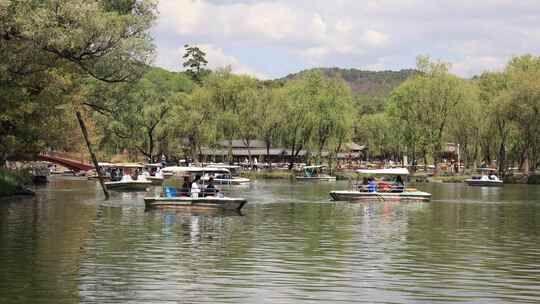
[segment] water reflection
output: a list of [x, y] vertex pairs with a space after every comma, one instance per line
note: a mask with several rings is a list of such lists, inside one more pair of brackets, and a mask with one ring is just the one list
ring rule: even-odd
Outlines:
[[511, 186], [493, 190], [451, 185], [419, 185], [434, 194], [434, 202], [428, 203], [363, 203], [328, 202], [328, 191], [336, 187], [346, 187], [346, 183], [312, 185], [286, 182], [258, 182], [253, 187], [233, 188], [227, 190], [250, 199], [243, 215], [185, 210], [144, 210], [143, 193], [114, 194], [110, 201], [104, 202], [97, 197], [99, 190], [93, 183], [92, 184], [55, 183], [31, 200], [0, 202], [0, 297], [9, 303], [40, 301], [44, 303], [74, 302], [93, 303], [168, 303], [281, 303], [392, 302], [409, 303], [458, 302], [481, 303], [537, 302], [540, 298], [540, 241], [539, 190], [535, 187]]

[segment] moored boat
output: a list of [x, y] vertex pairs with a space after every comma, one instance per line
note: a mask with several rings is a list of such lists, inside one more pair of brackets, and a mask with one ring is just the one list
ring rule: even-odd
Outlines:
[[156, 164], [146, 164], [145, 167], [147, 171], [147, 174], [145, 171], [145, 178], [150, 181], [151, 181], [153, 185], [161, 185], [165, 179], [161, 170], [162, 165], [158, 163]]
[[[361, 169], [356, 171], [365, 178], [363, 183], [352, 183], [352, 190], [331, 191], [330, 195], [334, 201], [355, 201], [359, 200], [378, 201], [430, 201], [432, 194], [412, 188], [406, 187], [403, 179], [409, 175], [409, 171], [405, 168], [394, 168], [390, 169]], [[386, 177], [387, 179], [375, 182], [374, 177]], [[391, 178], [394, 180], [390, 182], [387, 178]]]
[[221, 170], [214, 172], [214, 181], [216, 184], [229, 185], [246, 185], [251, 183], [251, 179], [247, 178], [240, 177], [238, 172], [241, 168], [240, 166], [216, 164], [212, 164], [204, 168], [214, 169]]
[[503, 181], [496, 175], [494, 170], [490, 169], [479, 169], [481, 175], [477, 176], [474, 176], [470, 179], [465, 180], [465, 183], [470, 186], [494, 187], [499, 187], [504, 185]]
[[301, 169], [302, 171], [302, 175], [298, 176], [296, 176], [296, 179], [302, 181], [335, 181], [337, 177], [324, 173], [327, 166], [320, 165], [317, 165], [313, 166], [305, 166]]
[[[98, 166], [104, 180], [109, 181], [111, 180], [111, 174], [112, 170], [116, 168], [116, 165], [112, 163], [102, 162], [98, 162]], [[91, 180], [95, 179], [99, 179], [99, 177], [96, 171], [95, 170], [91, 170], [86, 172], [87, 179]]]
[[189, 196], [181, 197], [164, 197], [156, 196], [154, 197], [145, 197], [144, 200], [146, 208], [165, 208], [184, 207], [198, 209], [212, 209], [235, 210], [239, 210], [247, 203], [246, 199], [240, 198], [235, 198], [212, 196], [194, 198]]
[[[123, 164], [115, 164], [115, 171], [111, 177], [111, 181], [105, 183], [105, 185], [108, 190], [129, 191], [144, 191], [153, 184], [152, 182], [146, 179], [144, 175], [140, 173], [144, 167], [143, 165], [139, 164], [129, 164], [125, 163]], [[115, 179], [118, 175], [122, 176], [120, 180]]]
[[[225, 169], [212, 168], [190, 167], [168, 167], [162, 169], [165, 179], [163, 185], [163, 191], [158, 195], [144, 197], [145, 208], [183, 208], [206, 209], [239, 210], [247, 203], [247, 199], [241, 198], [224, 197], [225, 195], [214, 188], [210, 189], [204, 185], [211, 179], [202, 179], [203, 176], [211, 176]], [[202, 184], [200, 189], [196, 192], [190, 188], [191, 182], [195, 176], [199, 177]], [[181, 188], [176, 188], [179, 179], [185, 181]]]

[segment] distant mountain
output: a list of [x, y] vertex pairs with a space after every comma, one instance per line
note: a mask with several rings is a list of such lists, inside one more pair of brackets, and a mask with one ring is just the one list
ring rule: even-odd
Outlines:
[[[335, 77], [339, 75], [348, 83], [353, 91], [362, 95], [375, 96], [385, 96], [389, 95], [391, 91], [412, 75], [419, 73], [415, 70], [411, 69], [406, 69], [398, 71], [367, 71], [355, 69], [347, 69], [337, 68], [316, 68], [317, 70], [321, 70], [327, 77]], [[277, 80], [284, 81], [291, 80], [310, 70], [305, 70], [298, 73], [290, 74], [285, 77]]]

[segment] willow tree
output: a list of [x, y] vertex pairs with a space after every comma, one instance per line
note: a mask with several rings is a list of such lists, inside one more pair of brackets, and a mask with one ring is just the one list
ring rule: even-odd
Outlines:
[[195, 162], [199, 161], [198, 157], [201, 153], [203, 146], [211, 147], [218, 141], [217, 123], [214, 118], [217, 111], [213, 104], [213, 97], [212, 92], [202, 87], [196, 86], [190, 95], [181, 93], [176, 94], [177, 101], [173, 102], [173, 106], [171, 110], [171, 114], [166, 124], [169, 137], [169, 143], [173, 148], [173, 150], [179, 150], [179, 148], [184, 148], [185, 154], [190, 156]]
[[254, 127], [257, 133], [257, 137], [261, 139], [265, 143], [266, 151], [266, 158], [269, 159], [270, 151], [271, 146], [279, 141], [281, 131], [280, 127], [285, 123], [284, 116], [282, 111], [285, 105], [285, 94], [283, 89], [278, 87], [263, 87], [258, 92], [258, 98], [255, 99], [255, 105], [252, 110], [255, 118], [254, 121]]
[[351, 88], [340, 78], [334, 78], [332, 79], [325, 79], [321, 94], [321, 98], [316, 100], [319, 102], [314, 106], [313, 111], [315, 111], [315, 128], [312, 141], [317, 151], [317, 158], [322, 157], [324, 151], [328, 151], [328, 161], [331, 166], [332, 160], [342, 149], [344, 145], [351, 137], [353, 129], [354, 109]]
[[206, 78], [203, 83], [202, 89], [206, 90], [210, 93], [211, 103], [210, 107], [218, 113], [213, 118], [217, 126], [218, 133], [220, 138], [229, 142], [229, 161], [232, 161], [232, 140], [236, 138], [242, 137], [248, 142], [254, 138], [254, 133], [244, 127], [253, 128], [251, 121], [247, 121], [248, 117], [242, 115], [250, 115], [254, 112], [253, 108], [256, 95], [254, 91], [257, 87], [257, 80], [248, 76], [232, 74], [229, 68], [215, 71]]
[[463, 160], [466, 167], [476, 167], [481, 150], [481, 145], [479, 139], [481, 136], [481, 131], [487, 127], [484, 117], [482, 105], [479, 100], [479, 88], [476, 82], [470, 81], [463, 84], [464, 98], [457, 108], [456, 107], [452, 113], [449, 125], [449, 135], [452, 140], [459, 145], [461, 160]]
[[[22, 91], [34, 88], [35, 81], [28, 85], [28, 79], [32, 77], [40, 77], [41, 89], [56, 88], [64, 93], [63, 103], [73, 103], [82, 133], [87, 134], [81, 113], [84, 107], [95, 108], [85, 101], [83, 83], [85, 78], [91, 78], [110, 83], [129, 81], [138, 78], [142, 67], [146, 65], [151, 58], [153, 49], [148, 31], [156, 17], [156, 2], [149, 0], [116, 1], [104, 0], [47, 0], [41, 1], [5, 0], [0, 3], [0, 64], [2, 71], [16, 75], [16, 82], [1, 83], [5, 86], [20, 86]], [[96, 169], [98, 164], [86, 135], [85, 138]]]
[[300, 153], [310, 142], [314, 133], [316, 116], [317, 114], [314, 109], [316, 105], [321, 97], [321, 90], [325, 81], [324, 76], [321, 71], [310, 71], [302, 75], [298, 78], [287, 83], [284, 88], [286, 92], [286, 102], [283, 109], [284, 123], [281, 127], [282, 129], [282, 142], [290, 150], [291, 160], [289, 168], [292, 168], [292, 163], [294, 159], [298, 157]]
[[91, 101], [97, 103], [101, 101], [103, 105], [95, 116], [99, 121], [105, 136], [101, 146], [112, 146], [113, 150], [126, 148], [130, 151], [137, 151], [151, 161], [156, 161], [159, 155], [166, 154], [167, 150], [168, 130], [166, 122], [170, 119], [174, 103], [180, 102], [177, 93], [188, 93], [192, 90], [193, 84], [189, 77], [183, 73], [176, 73], [157, 68], [151, 68], [140, 80], [132, 84], [111, 85], [97, 84], [92, 91]]
[[536, 57], [529, 55], [514, 58], [509, 62], [505, 72], [509, 80], [509, 86], [508, 95], [509, 101], [507, 110], [509, 118], [514, 122], [521, 142], [519, 144], [519, 164], [524, 174], [528, 174], [531, 166], [535, 169], [539, 159], [540, 147], [540, 57]]
[[[410, 137], [412, 141], [416, 137], [424, 140], [418, 144], [424, 146], [420, 148], [426, 152], [430, 152], [435, 164], [436, 169], [440, 160], [440, 156], [442, 149], [442, 142], [443, 136], [448, 127], [449, 117], [464, 98], [463, 88], [463, 81], [448, 72], [449, 64], [442, 62], [436, 62], [432, 61], [427, 57], [419, 56], [417, 62], [417, 67], [420, 73], [404, 83], [393, 92], [394, 110], [391, 114], [399, 120], [404, 123], [410, 124], [409, 132], [420, 131], [420, 137], [408, 133], [403, 136]], [[415, 119], [409, 119], [408, 116], [414, 117]]]

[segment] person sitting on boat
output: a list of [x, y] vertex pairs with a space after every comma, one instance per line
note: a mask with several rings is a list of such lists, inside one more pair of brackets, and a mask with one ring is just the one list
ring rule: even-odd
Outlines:
[[184, 182], [181, 189], [181, 195], [184, 196], [189, 196], [189, 195], [191, 191], [191, 185], [190, 181], [189, 176], [184, 176]]
[[386, 192], [391, 191], [392, 186], [388, 181], [382, 180], [377, 185], [379, 193], [380, 192]]
[[201, 191], [200, 187], [198, 183], [200, 181], [201, 177], [200, 175], [196, 175], [196, 176], [191, 185], [191, 191], [192, 197], [197, 198], [199, 194]]
[[137, 180], [139, 175], [139, 171], [137, 169], [135, 170], [134, 170], [132, 175], [131, 176], [132, 180], [136, 181]]
[[395, 180], [394, 185], [392, 187], [392, 192], [403, 192], [404, 188], [404, 183], [402, 177], [398, 175]]
[[359, 191], [365, 192], [369, 191], [368, 187], [369, 181], [367, 177], [363, 177], [362, 182], [361, 186], [360, 184], [359, 187]]
[[215, 194], [220, 191], [215, 187], [214, 182], [214, 178], [212, 177], [210, 177], [208, 181], [208, 183], [205, 189], [205, 195], [215, 195]]
[[368, 181], [368, 185], [367, 187], [369, 192], [377, 192], [377, 184], [373, 178], [369, 178]]

